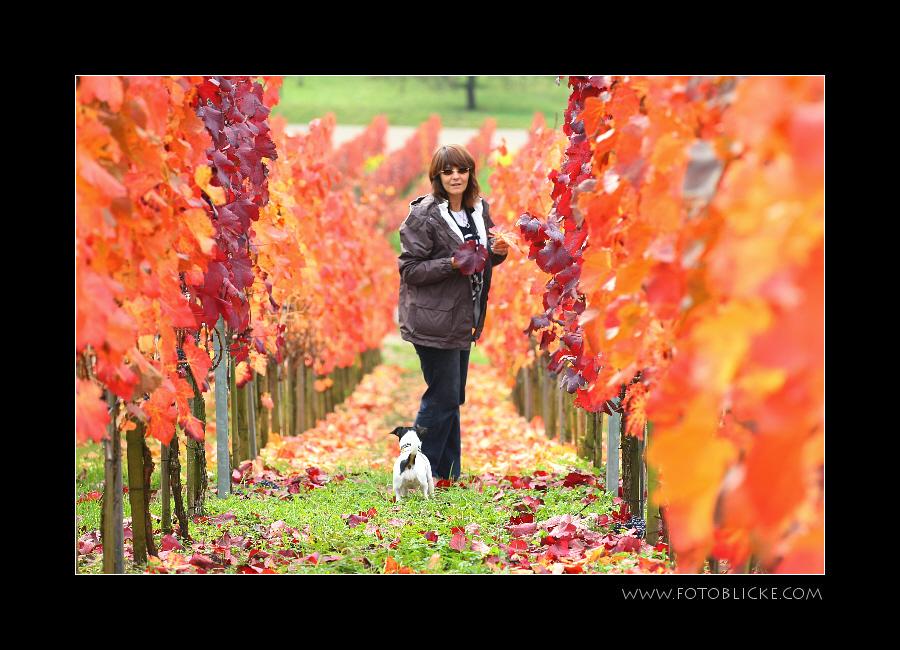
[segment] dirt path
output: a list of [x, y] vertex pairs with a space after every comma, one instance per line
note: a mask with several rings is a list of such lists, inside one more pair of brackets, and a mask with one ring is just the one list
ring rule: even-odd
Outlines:
[[[389, 434], [395, 426], [413, 424], [425, 386], [418, 367], [418, 359], [412, 346], [396, 337], [387, 337], [383, 346], [382, 363], [367, 375], [348, 398], [315, 427], [296, 437], [275, 438], [260, 455], [265, 459], [278, 459], [301, 471], [311, 465], [328, 472], [341, 464], [360, 464], [374, 468], [390, 466], [396, 453], [396, 439]], [[463, 453], [463, 473], [481, 474], [487, 472], [506, 474], [533, 467], [538, 462], [553, 463], [574, 455], [574, 447], [546, 439], [540, 422], [530, 423], [517, 413], [510, 397], [510, 391], [496, 370], [488, 364], [470, 364], [466, 403], [461, 409], [461, 422]]]

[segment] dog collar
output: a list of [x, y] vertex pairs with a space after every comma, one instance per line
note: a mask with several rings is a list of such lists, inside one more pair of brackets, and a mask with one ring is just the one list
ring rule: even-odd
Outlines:
[[[406, 443], [400, 446], [401, 451], [402, 451], [408, 448], [413, 447], [413, 443]], [[421, 445], [417, 445], [419, 446], [416, 446], [417, 451], [421, 451]]]

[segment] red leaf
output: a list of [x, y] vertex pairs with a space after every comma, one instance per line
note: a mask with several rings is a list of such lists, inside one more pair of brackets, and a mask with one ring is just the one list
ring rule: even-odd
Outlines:
[[451, 540], [450, 547], [454, 549], [460, 551], [465, 551], [468, 547], [468, 539], [464, 534], [460, 533], [456, 533]]
[[436, 542], [438, 538], [438, 535], [433, 531], [428, 531], [424, 533], [424, 535], [425, 539], [430, 542]]
[[212, 360], [204, 349], [197, 346], [192, 336], [186, 335], [182, 348], [193, 375], [201, 391], [204, 392], [208, 391], [210, 387], [207, 378], [210, 369], [212, 365]]
[[638, 552], [641, 547], [641, 540], [631, 535], [622, 535], [610, 550], [610, 554], [613, 554], [621, 552]]
[[593, 476], [576, 472], [571, 472], [564, 478], [564, 483], [565, 487], [572, 487], [579, 484], [593, 484]]
[[233, 520], [237, 519], [233, 512], [230, 510], [222, 514], [211, 518], [209, 520], [210, 523], [223, 523], [226, 521]]
[[77, 503], [83, 503], [81, 502], [96, 500], [101, 498], [101, 492], [97, 490], [92, 491], [87, 493], [83, 495], [78, 499]]
[[462, 274], [467, 275], [483, 270], [489, 255], [488, 249], [474, 241], [469, 241], [461, 246], [455, 255], [455, 260]]
[[179, 422], [184, 429], [189, 438], [196, 442], [202, 442], [205, 438], [205, 430], [202, 422], [190, 413], [188, 413], [186, 417], [181, 419]]
[[553, 274], [558, 273], [573, 263], [573, 257], [566, 251], [564, 243], [553, 240], [548, 240], [544, 248], [537, 253], [536, 260], [539, 266], [543, 271]]
[[509, 530], [512, 537], [522, 537], [531, 535], [535, 533], [537, 529], [537, 525], [533, 522], [511, 526]]
[[213, 567], [213, 563], [212, 560], [202, 555], [197, 554], [193, 554], [190, 560], [190, 564], [202, 569], [207, 570]]
[[350, 528], [353, 528], [363, 523], [368, 522], [368, 517], [363, 516], [351, 515], [348, 519], [347, 523]]

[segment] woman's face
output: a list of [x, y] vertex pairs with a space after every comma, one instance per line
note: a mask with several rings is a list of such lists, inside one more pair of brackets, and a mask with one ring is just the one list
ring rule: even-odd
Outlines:
[[450, 199], [450, 203], [455, 203], [461, 199], [467, 187], [470, 173], [468, 170], [464, 173], [460, 172], [457, 166], [448, 165], [444, 169], [451, 169], [455, 170], [452, 175], [448, 176], [441, 172], [441, 178], [442, 184]]

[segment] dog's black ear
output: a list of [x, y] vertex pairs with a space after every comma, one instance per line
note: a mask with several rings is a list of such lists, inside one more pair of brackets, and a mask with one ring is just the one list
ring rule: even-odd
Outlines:
[[399, 437], [402, 437], [402, 432], [404, 431], [404, 427], [400, 426], [397, 426], [391, 433], [390, 431], [390, 435], [395, 435]]
[[415, 427], [417, 434], [420, 439], [426, 435], [428, 429], [426, 427], [422, 427], [418, 425], [415, 426]]

